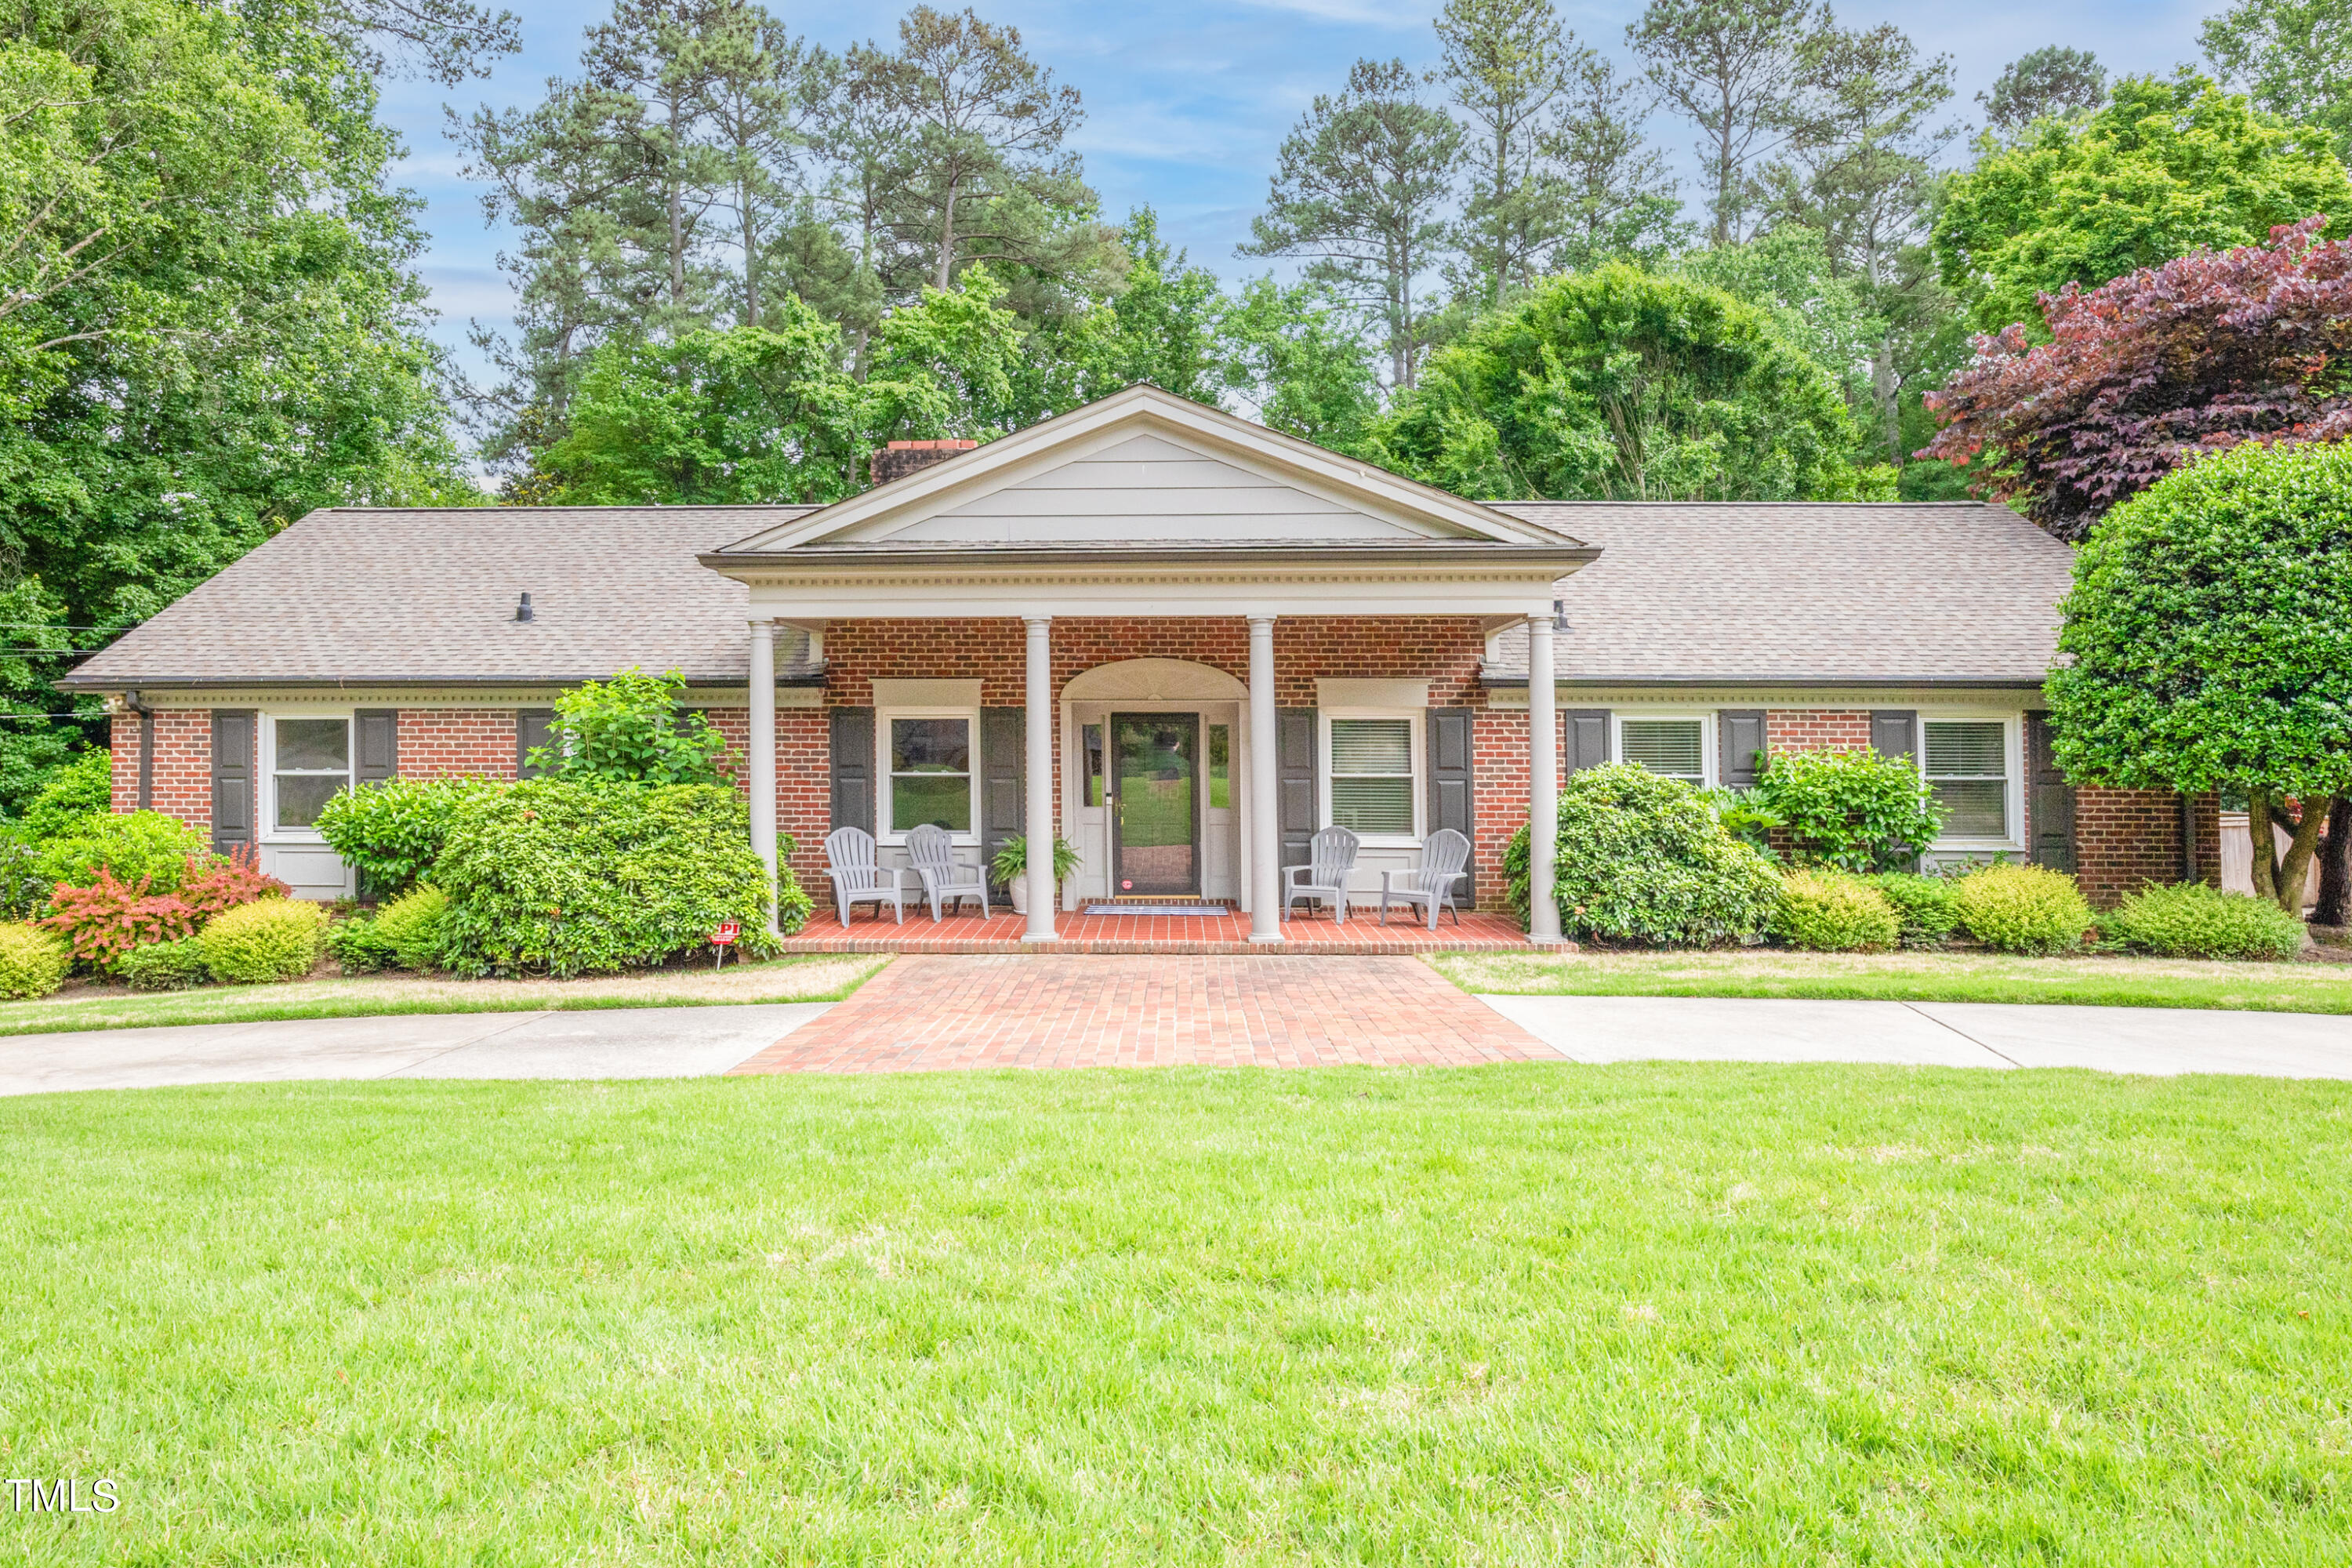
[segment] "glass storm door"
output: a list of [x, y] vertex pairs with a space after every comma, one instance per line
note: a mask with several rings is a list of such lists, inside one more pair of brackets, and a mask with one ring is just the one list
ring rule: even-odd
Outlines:
[[1114, 894], [1122, 897], [1194, 894], [1199, 890], [1199, 719], [1197, 714], [1133, 715], [1110, 715], [1113, 757]]

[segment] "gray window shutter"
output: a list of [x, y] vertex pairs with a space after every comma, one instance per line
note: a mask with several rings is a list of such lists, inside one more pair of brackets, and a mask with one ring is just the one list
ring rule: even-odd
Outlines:
[[2053, 761], [2049, 715], [2043, 711], [2026, 714], [2026, 757], [2028, 807], [2032, 829], [2031, 861], [2035, 864], [2072, 874], [2077, 869], [2076, 814], [2075, 791]]
[[1719, 744], [1718, 749], [1719, 782], [1727, 787], [1747, 788], [1754, 786], [1765, 745], [1766, 713], [1762, 710], [1724, 710], [1718, 712]]
[[1566, 753], [1565, 771], [1570, 773], [1605, 764], [1609, 760], [1610, 710], [1572, 710], [1561, 712], [1559, 719]]
[[991, 864], [1006, 838], [1025, 833], [1025, 710], [1019, 707], [983, 708], [981, 712], [981, 766], [982, 773], [982, 864]]
[[554, 743], [552, 726], [554, 715], [552, 708], [518, 710], [516, 717], [517, 730], [516, 776], [520, 779], [543, 776], [550, 770], [528, 763], [529, 752], [534, 748], [550, 747]]
[[1913, 758], [1916, 753], [1916, 712], [1913, 710], [1873, 710], [1870, 715], [1872, 748], [1882, 756]]
[[[1475, 710], [1457, 708], [1429, 708], [1427, 715], [1430, 819], [1430, 830], [1451, 829], [1462, 834], [1475, 844], [1473, 740]], [[1463, 907], [1475, 907], [1475, 868], [1472, 880], [1456, 885], [1454, 893]]]
[[1278, 822], [1282, 847], [1281, 865], [1306, 864], [1312, 836], [1320, 824], [1317, 784], [1318, 710], [1280, 710], [1277, 713]]
[[384, 781], [396, 775], [398, 769], [397, 744], [397, 711], [394, 710], [354, 710], [355, 784]]
[[236, 847], [255, 845], [255, 752], [257, 715], [253, 710], [214, 710], [212, 716], [212, 819], [214, 849], [225, 853]]
[[830, 746], [831, 766], [831, 826], [856, 826], [870, 834], [876, 833], [875, 753], [875, 715], [873, 708], [832, 708], [831, 711]]

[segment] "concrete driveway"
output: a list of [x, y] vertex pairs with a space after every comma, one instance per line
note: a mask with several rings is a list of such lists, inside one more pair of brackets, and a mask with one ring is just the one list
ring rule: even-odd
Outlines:
[[834, 1006], [829, 1002], [446, 1015], [407, 1015], [39, 1034], [0, 1037], [0, 1094], [304, 1079], [468, 1078], [472, 1079], [685, 1077], [721, 1073]]

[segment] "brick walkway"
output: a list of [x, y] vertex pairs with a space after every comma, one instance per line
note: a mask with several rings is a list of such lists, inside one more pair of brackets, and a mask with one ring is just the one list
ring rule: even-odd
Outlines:
[[[862, 905], [845, 930], [830, 909], [818, 910], [801, 932], [786, 940], [786, 952], [824, 952], [1033, 953], [1042, 951], [1024, 942], [1025, 920], [1000, 907], [985, 921], [975, 910], [933, 923], [927, 908], [919, 910], [910, 904], [903, 925]], [[1525, 935], [1508, 917], [1471, 910], [1456, 922], [1449, 914], [1435, 933], [1396, 910], [1383, 927], [1373, 913], [1358, 910], [1343, 925], [1319, 914], [1284, 922], [1285, 947], [1292, 952], [1382, 953], [1523, 951], [1528, 946]], [[1207, 916], [1162, 917], [1065, 912], [1057, 915], [1055, 953], [1120, 953], [1264, 954], [1265, 950], [1248, 943], [1249, 918], [1237, 912]]]
[[1557, 1053], [1418, 961], [1402, 957], [1045, 955], [903, 956], [845, 1002], [732, 1069], [739, 1074], [1184, 1065], [1470, 1065], [1531, 1058], [1556, 1059]]

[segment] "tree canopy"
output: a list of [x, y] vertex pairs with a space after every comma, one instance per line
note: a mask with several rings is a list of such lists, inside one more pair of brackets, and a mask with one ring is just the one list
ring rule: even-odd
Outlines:
[[[2256, 890], [2299, 912], [2304, 876], [2331, 801], [2352, 792], [2352, 444], [2269, 446], [2249, 442], [2170, 474], [2108, 514], [2079, 550], [2060, 642], [2061, 660], [2048, 679], [2058, 761], [2070, 777], [2126, 787], [2243, 792], [2256, 825], [2278, 821], [2294, 830], [2290, 851], [2275, 856], [2268, 832], [2254, 832]], [[2301, 803], [2299, 821], [2284, 810], [2289, 798]]]

